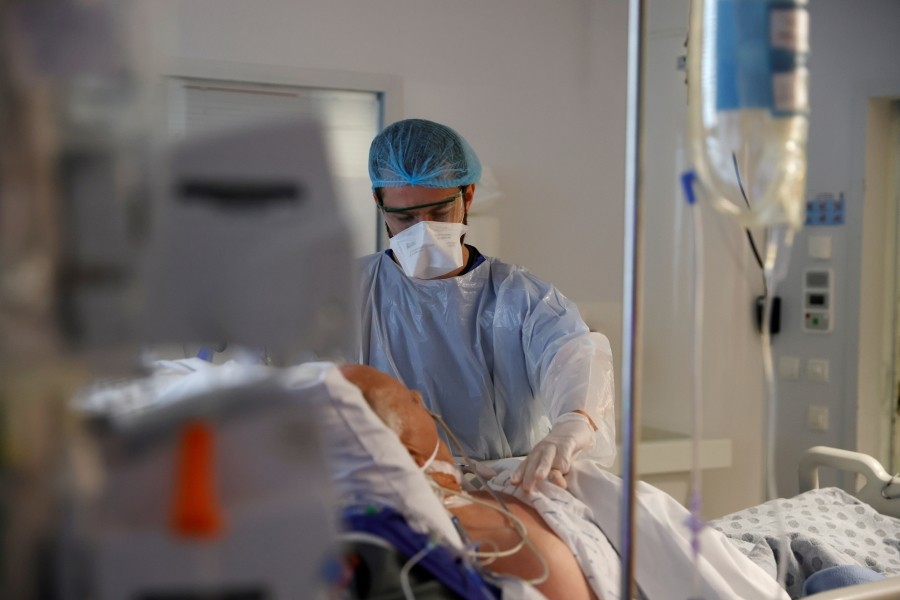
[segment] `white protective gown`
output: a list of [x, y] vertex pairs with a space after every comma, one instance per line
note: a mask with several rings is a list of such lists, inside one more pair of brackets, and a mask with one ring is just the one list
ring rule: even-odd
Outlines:
[[556, 417], [579, 408], [589, 414], [598, 428], [590, 457], [608, 466], [615, 457], [614, 387], [611, 351], [605, 337], [590, 333], [575, 305], [552, 286], [520, 267], [489, 257], [465, 275], [441, 280], [421, 280], [408, 277], [388, 255], [381, 253], [361, 258], [361, 362], [396, 377], [408, 387], [422, 393], [426, 406], [441, 415], [472, 458], [486, 460], [525, 455], [548, 433]]

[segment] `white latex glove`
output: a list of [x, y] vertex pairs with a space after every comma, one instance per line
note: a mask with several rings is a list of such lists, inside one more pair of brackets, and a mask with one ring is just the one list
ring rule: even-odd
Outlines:
[[522, 484], [525, 491], [530, 493], [539, 482], [550, 478], [551, 482], [564, 488], [567, 486], [563, 477], [571, 469], [573, 459], [580, 453], [591, 448], [594, 443], [594, 431], [586, 417], [573, 411], [560, 417], [546, 437], [537, 443], [525, 459], [517, 468], [511, 477], [511, 483], [517, 485]]

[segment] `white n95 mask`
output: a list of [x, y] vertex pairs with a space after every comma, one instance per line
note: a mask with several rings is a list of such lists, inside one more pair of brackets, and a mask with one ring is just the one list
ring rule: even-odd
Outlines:
[[422, 221], [392, 237], [390, 241], [390, 247], [403, 270], [410, 277], [424, 279], [433, 279], [457, 269], [463, 265], [462, 246], [459, 239], [467, 230], [467, 226], [461, 223], [450, 223], [431, 221]]

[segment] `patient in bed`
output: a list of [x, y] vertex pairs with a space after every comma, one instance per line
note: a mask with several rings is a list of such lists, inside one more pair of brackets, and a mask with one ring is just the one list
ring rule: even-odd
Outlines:
[[[609, 548], [608, 539], [618, 540], [617, 507], [622, 481], [588, 461], [581, 461], [567, 477], [567, 490], [545, 481], [536, 494], [527, 494], [509, 483], [509, 473], [493, 478], [489, 485], [523, 524], [534, 545], [489, 564], [488, 570], [532, 581], [544, 571], [538, 554], [547, 561], [550, 576], [536, 587], [549, 598], [618, 597], [618, 556], [603, 552]], [[692, 540], [687, 511], [671, 497], [639, 481], [637, 503], [638, 533], [637, 579], [648, 598], [691, 597], [690, 572], [698, 573], [698, 589], [702, 597], [735, 598], [788, 598], [775, 581], [775, 565], [757, 556], [777, 541], [761, 520], [773, 507], [766, 505], [749, 509], [746, 520], [731, 515], [700, 531], [701, 558], [696, 558], [691, 551]], [[445, 509], [457, 517], [471, 540], [502, 551], [521, 541], [511, 519], [505, 516], [497, 501], [486, 491], [461, 493], [460, 474], [418, 394], [387, 375], [365, 366], [346, 366], [339, 368], [346, 379], [358, 387], [372, 410], [395, 434], [441, 498]], [[877, 545], [864, 534], [865, 508], [851, 498], [841, 498], [840, 511], [828, 504], [827, 497], [840, 491], [823, 490], [823, 495], [798, 497], [780, 507], [794, 531], [808, 514], [820, 512], [840, 525], [844, 512], [853, 513], [851, 537], [833, 540], [810, 524], [807, 534], [818, 533], [810, 543], [819, 549], [808, 565], [788, 566], [786, 585], [791, 597], [802, 596], [803, 579], [819, 574], [830, 562], [844, 565], [845, 560], [824, 555], [830, 543], [846, 545], [850, 557], [856, 536], [865, 549], [866, 566], [890, 574], [897, 552], [888, 545], [882, 558], [873, 554]], [[876, 515], [872, 537], [890, 540], [898, 525]], [[791, 557], [802, 561], [804, 535], [792, 533]], [[744, 528], [736, 537], [730, 530], [743, 524]], [[467, 498], [483, 500], [492, 507], [475, 503]]]
[[[388, 375], [364, 366], [346, 366], [339, 368], [346, 381], [356, 386], [381, 423], [364, 430], [360, 424], [353, 427], [353, 442], [364, 448], [372, 457], [355, 456], [356, 475], [336, 478], [340, 495], [363, 489], [382, 497], [389, 496], [406, 519], [416, 520], [419, 507], [440, 498], [437, 508], [443, 518], [448, 513], [458, 518], [467, 536], [484, 547], [507, 549], [520, 542], [520, 534], [489, 493], [469, 491], [461, 497], [460, 474], [446, 445], [440, 440], [435, 423], [416, 394]], [[566, 490], [546, 480], [529, 494], [510, 482], [514, 465], [494, 465], [500, 472], [487, 484], [522, 522], [534, 548], [526, 547], [485, 567], [493, 573], [511, 575], [527, 581], [542, 576], [542, 558], [549, 566], [547, 579], [535, 585], [548, 598], [619, 598], [621, 560], [613, 546], [620, 540], [618, 512], [621, 500], [621, 480], [591, 461], [577, 461], [566, 478]], [[703, 555], [695, 557], [688, 512], [671, 497], [639, 481], [636, 502], [637, 533], [636, 580], [645, 597], [653, 599], [699, 597], [730, 599], [788, 597], [771, 576], [740, 552], [721, 532], [705, 527], [698, 535]], [[375, 437], [388, 435], [399, 440], [408, 467], [383, 452], [390, 440]], [[404, 500], [422, 479], [430, 482], [414, 501]], [[340, 488], [355, 477], [359, 482]], [[469, 499], [484, 500], [487, 506]]]
[[[481, 548], [503, 551], [513, 549], [522, 541], [514, 521], [488, 491], [462, 492], [460, 471], [455, 467], [450, 451], [438, 435], [437, 427], [424, 406], [419, 394], [408, 389], [395, 379], [370, 367], [354, 365], [341, 367], [343, 375], [360, 389], [372, 409], [398, 437], [418, 466], [422, 468], [448, 511], [457, 518], [467, 537]], [[597, 597], [588, 584], [571, 550], [554, 532], [535, 509], [510, 494], [498, 493], [509, 510], [520, 522], [530, 542], [508, 556], [497, 557], [485, 568], [495, 573], [515, 576], [525, 580], [545, 580], [534, 584], [547, 598], [585, 599]]]
[[[509, 550], [520, 544], [522, 530], [532, 542], [485, 566], [485, 570], [509, 576], [499, 582], [505, 597], [533, 598], [537, 591], [521, 582], [541, 578], [547, 565], [547, 578], [535, 586], [549, 598], [619, 598], [620, 560], [615, 548], [621, 539], [619, 516], [623, 481], [590, 460], [577, 461], [565, 477], [566, 489], [545, 480], [530, 494], [510, 482], [516, 459], [508, 459], [509, 465], [493, 464], [497, 473], [487, 484], [522, 524], [500, 510], [499, 502], [485, 491], [461, 493], [460, 475], [418, 395], [394, 379], [368, 367], [309, 363], [281, 371], [277, 376], [308, 409], [317, 408], [330, 465], [334, 490], [346, 508], [380, 503], [402, 515], [408, 529], [434, 540], [459, 557], [470, 547], [453, 526], [451, 516], [458, 518], [467, 537], [489, 550]], [[638, 481], [635, 502], [636, 533], [636, 582], [650, 600], [697, 597], [729, 599], [797, 597], [805, 579], [832, 565], [858, 564], [888, 576], [900, 574], [900, 520], [880, 516], [868, 507], [826, 489], [817, 497], [800, 496], [778, 506], [792, 536], [791, 552], [781, 553], [799, 563], [787, 569], [787, 594], [775, 581], [773, 535], [766, 527], [765, 516], [777, 514], [765, 505], [723, 518], [694, 537], [689, 512], [669, 495]], [[264, 366], [196, 364], [176, 375], [160, 370], [152, 382], [141, 382], [133, 391], [152, 396], [145, 401], [161, 405], [272, 376]], [[118, 389], [108, 400], [131, 405]]]

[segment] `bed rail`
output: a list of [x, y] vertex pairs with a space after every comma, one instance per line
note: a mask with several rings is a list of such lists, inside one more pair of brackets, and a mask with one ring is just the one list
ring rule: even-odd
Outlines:
[[866, 480], [864, 484], [854, 495], [874, 508], [880, 513], [895, 517], [900, 517], [900, 477], [892, 477], [874, 457], [862, 453], [823, 446], [816, 446], [806, 451], [799, 461], [799, 485], [801, 493], [819, 487], [818, 469], [823, 466], [856, 473], [863, 476]]

